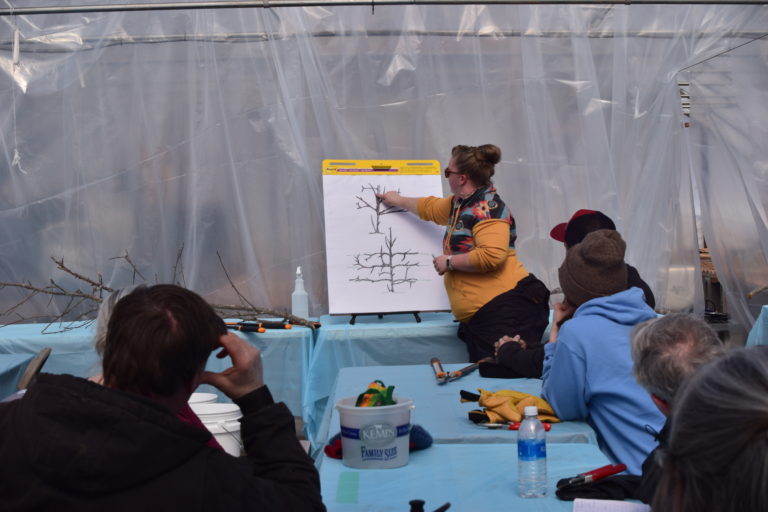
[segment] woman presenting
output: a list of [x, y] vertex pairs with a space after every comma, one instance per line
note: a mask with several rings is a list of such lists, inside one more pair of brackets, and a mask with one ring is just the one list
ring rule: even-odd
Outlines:
[[[436, 257], [433, 262], [437, 273], [443, 276], [453, 314], [460, 323], [457, 336], [466, 343], [471, 363], [494, 354], [494, 343], [505, 335], [513, 336], [518, 335], [532, 348], [539, 344], [544, 330], [548, 323], [548, 309], [549, 292], [544, 284], [528, 272], [517, 257], [514, 245], [516, 238], [515, 222], [508, 208], [498, 195], [491, 181], [495, 164], [501, 160], [501, 150], [495, 145], [488, 144], [477, 147], [460, 145], [453, 148], [448, 166], [444, 171], [452, 193], [449, 197], [404, 197], [393, 190], [376, 196], [387, 204], [409, 210], [421, 218], [447, 227], [443, 242], [443, 254]], [[538, 376], [535, 368], [519, 368], [517, 376]]]

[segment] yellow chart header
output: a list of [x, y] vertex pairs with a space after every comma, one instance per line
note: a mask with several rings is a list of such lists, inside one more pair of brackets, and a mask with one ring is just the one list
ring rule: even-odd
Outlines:
[[435, 160], [332, 160], [328, 159], [323, 161], [323, 175], [439, 175], [441, 171], [439, 162]]

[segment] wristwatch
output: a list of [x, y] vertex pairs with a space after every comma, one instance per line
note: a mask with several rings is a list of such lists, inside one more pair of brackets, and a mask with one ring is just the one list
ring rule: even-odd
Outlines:
[[451, 265], [451, 255], [448, 255], [446, 259], [447, 270], [452, 271], [453, 269]]

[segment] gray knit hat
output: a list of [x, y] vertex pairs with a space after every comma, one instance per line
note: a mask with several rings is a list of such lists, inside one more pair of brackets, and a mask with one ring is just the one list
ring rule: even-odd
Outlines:
[[611, 295], [627, 289], [627, 267], [624, 261], [626, 245], [617, 231], [604, 229], [588, 233], [583, 241], [573, 246], [567, 251], [565, 259], [559, 270], [559, 276], [560, 286], [568, 302], [577, 307], [591, 299]]

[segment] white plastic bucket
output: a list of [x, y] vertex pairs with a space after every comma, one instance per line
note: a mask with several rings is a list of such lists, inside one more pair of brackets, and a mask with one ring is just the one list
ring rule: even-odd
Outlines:
[[189, 404], [204, 403], [213, 403], [217, 402], [218, 396], [214, 393], [205, 393], [199, 392], [201, 393], [196, 392], [191, 395], [188, 401]]
[[224, 449], [228, 453], [234, 456], [240, 456], [242, 444], [241, 445], [240, 426], [238, 419], [242, 417], [242, 413], [236, 404], [226, 403], [193, 403], [189, 405], [195, 413], [206, 427], [214, 436], [217, 441]]
[[367, 469], [395, 468], [407, 465], [409, 458], [409, 439], [413, 401], [407, 398], [394, 397], [395, 405], [371, 407], [355, 407], [356, 396], [339, 400], [336, 404], [340, 417], [343, 463], [350, 467]]

